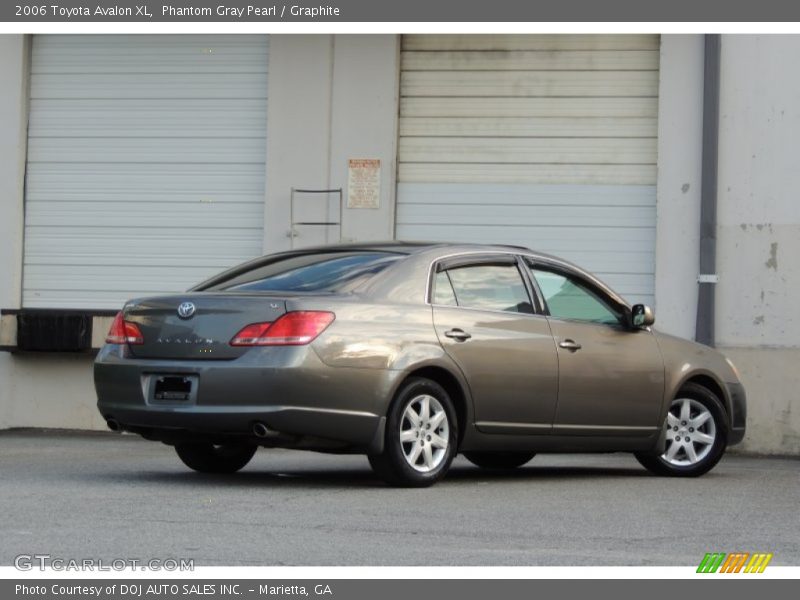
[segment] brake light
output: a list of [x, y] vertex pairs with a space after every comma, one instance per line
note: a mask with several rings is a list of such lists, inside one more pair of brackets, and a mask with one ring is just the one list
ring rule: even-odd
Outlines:
[[135, 323], [129, 322], [124, 320], [122, 312], [119, 312], [116, 316], [112, 324], [106, 339], [106, 343], [111, 344], [123, 344], [127, 343], [133, 345], [140, 345], [144, 343], [143, 336], [139, 328]]
[[318, 337], [335, 319], [334, 313], [323, 311], [297, 311], [286, 313], [273, 322], [256, 323], [248, 325], [241, 330], [229, 343], [233, 346], [306, 345]]
[[266, 334], [272, 323], [266, 322], [248, 325], [238, 332], [231, 341], [229, 345], [236, 346], [251, 346], [266, 345]]

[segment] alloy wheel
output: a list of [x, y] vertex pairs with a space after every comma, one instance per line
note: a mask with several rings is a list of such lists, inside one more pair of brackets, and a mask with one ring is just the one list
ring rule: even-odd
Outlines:
[[449, 425], [447, 415], [443, 406], [434, 396], [423, 394], [414, 397], [407, 404], [400, 421], [400, 442], [406, 462], [415, 470], [421, 473], [427, 473], [436, 469], [446, 457], [449, 440]]
[[713, 416], [709, 409], [700, 402], [691, 398], [677, 398], [672, 403], [668, 413], [665, 426], [667, 430], [667, 442], [666, 449], [660, 458], [671, 465], [682, 467], [691, 466], [703, 461], [711, 451], [717, 436], [716, 424]]

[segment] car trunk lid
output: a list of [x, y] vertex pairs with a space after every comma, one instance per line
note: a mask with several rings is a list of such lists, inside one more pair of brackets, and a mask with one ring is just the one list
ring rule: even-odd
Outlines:
[[207, 293], [200, 292], [181, 295], [157, 297], [135, 300], [126, 305], [124, 316], [125, 320], [137, 324], [142, 334], [144, 343], [130, 346], [131, 354], [138, 358], [202, 360], [207, 359], [233, 359], [245, 353], [249, 348], [230, 346], [230, 340], [245, 326], [255, 323], [272, 322], [286, 312], [286, 302], [284, 298], [261, 294]]

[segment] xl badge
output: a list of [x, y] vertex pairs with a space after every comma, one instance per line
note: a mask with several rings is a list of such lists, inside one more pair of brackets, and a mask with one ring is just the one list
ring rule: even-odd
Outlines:
[[180, 318], [186, 319], [190, 318], [195, 314], [196, 310], [196, 306], [191, 302], [182, 302], [177, 309], [177, 313]]

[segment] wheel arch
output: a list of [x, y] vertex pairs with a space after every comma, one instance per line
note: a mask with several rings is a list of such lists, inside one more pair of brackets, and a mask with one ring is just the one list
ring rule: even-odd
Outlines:
[[712, 372], [704, 370], [698, 370], [687, 374], [674, 388], [672, 398], [674, 399], [683, 387], [689, 383], [695, 384], [705, 388], [715, 395], [720, 401], [725, 411], [729, 429], [731, 426], [732, 410], [731, 401], [727, 391], [726, 387]]
[[397, 393], [408, 380], [414, 378], [424, 378], [432, 380], [443, 387], [451, 399], [455, 408], [458, 422], [458, 434], [459, 446], [464, 438], [468, 423], [472, 422], [472, 415], [470, 397], [465, 382], [449, 369], [439, 364], [425, 364], [416, 366], [406, 371], [400, 378], [392, 391], [391, 400], [387, 408], [387, 412], [397, 398]]

